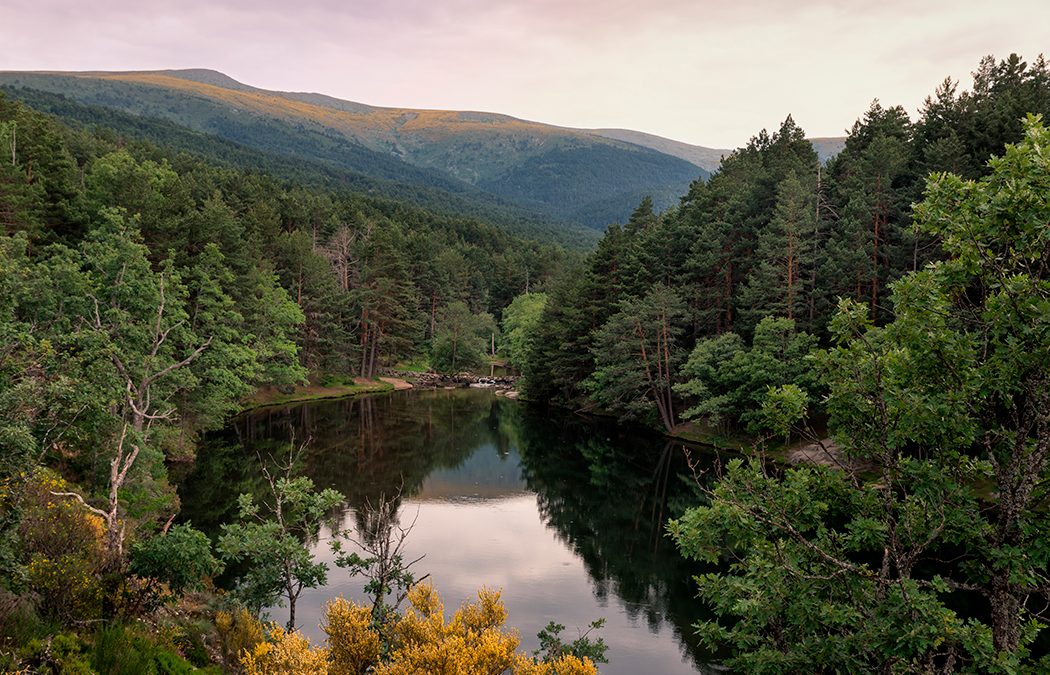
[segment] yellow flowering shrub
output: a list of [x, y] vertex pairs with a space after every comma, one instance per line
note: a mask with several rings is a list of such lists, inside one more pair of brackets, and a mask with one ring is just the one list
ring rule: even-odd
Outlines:
[[573, 655], [564, 655], [553, 661], [543, 662], [538, 662], [531, 658], [518, 654], [511, 670], [514, 675], [597, 675], [598, 671], [594, 663], [588, 658], [581, 659]]
[[68, 492], [73, 490], [65, 480], [50, 471], [42, 470], [28, 480], [24, 490], [22, 502], [23, 510], [19, 531], [23, 549], [31, 553], [51, 558], [74, 553], [86, 559], [100, 562], [104, 551], [103, 542], [105, 527], [103, 520], [71, 498], [54, 496], [53, 492]]
[[242, 608], [232, 612], [220, 611], [216, 613], [214, 621], [218, 633], [220, 650], [225, 664], [232, 667], [239, 665], [243, 653], [252, 650], [265, 639], [263, 625], [246, 609]]
[[271, 628], [268, 640], [259, 643], [249, 650], [244, 651], [241, 661], [246, 675], [325, 675], [329, 674], [328, 650], [323, 648], [313, 648], [308, 640], [297, 631], [287, 631], [274, 623]]
[[327, 604], [322, 628], [326, 634], [332, 671], [336, 673], [351, 675], [365, 674], [378, 663], [380, 656], [380, 637], [371, 627], [371, 610], [340, 597]]
[[103, 538], [106, 529], [101, 518], [87, 511], [77, 502], [69, 498], [54, 496], [54, 492], [70, 491], [70, 485], [54, 473], [42, 471], [28, 479], [22, 499], [22, 517], [19, 527], [19, 534], [26, 565], [26, 575], [30, 588], [38, 595], [41, 614], [69, 622], [96, 617], [101, 609], [101, 586], [99, 577], [105, 558]]
[[402, 673], [428, 673], [443, 674], [492, 673], [497, 675], [511, 667], [520, 641], [516, 631], [503, 629], [507, 614], [498, 591], [480, 589], [477, 602], [464, 604], [449, 621], [445, 622], [442, 603], [430, 584], [419, 584], [409, 594], [410, 607], [394, 628], [394, 648], [389, 662], [382, 664], [374, 671], [378, 674], [391, 675]]
[[482, 632], [502, 627], [508, 616], [507, 611], [500, 598], [501, 592], [483, 588], [478, 591], [478, 602], [465, 604], [454, 616], [452, 630], [457, 633]]
[[85, 567], [82, 559], [75, 555], [65, 555], [55, 558], [49, 558], [42, 556], [33, 556], [26, 568], [26, 574], [29, 585], [39, 598], [39, 610], [43, 615], [54, 618], [61, 618], [70, 622], [79, 619], [92, 618], [98, 615], [101, 609], [102, 591], [98, 576], [95, 571]]
[[520, 643], [517, 631], [505, 626], [507, 611], [498, 591], [481, 588], [475, 602], [466, 603], [446, 622], [442, 600], [430, 584], [419, 584], [409, 592], [410, 607], [390, 628], [389, 653], [383, 658], [379, 635], [372, 624], [370, 608], [339, 598], [328, 603], [322, 627], [328, 637], [327, 648], [311, 648], [308, 641], [299, 634], [274, 627], [268, 640], [242, 652], [241, 663], [248, 675], [290, 675], [294, 673], [345, 675], [500, 675], [507, 672], [517, 675], [597, 675], [597, 669], [590, 660], [568, 655], [551, 662], [540, 662], [518, 651]]

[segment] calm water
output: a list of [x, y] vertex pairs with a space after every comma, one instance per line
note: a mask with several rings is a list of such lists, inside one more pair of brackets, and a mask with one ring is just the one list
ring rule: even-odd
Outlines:
[[[691, 576], [697, 571], [678, 557], [663, 533], [663, 524], [693, 501], [683, 447], [655, 436], [632, 434], [607, 423], [598, 426], [573, 416], [533, 410], [524, 404], [495, 397], [489, 390], [399, 392], [377, 397], [271, 408], [239, 418], [227, 431], [206, 441], [195, 469], [182, 482], [183, 517], [209, 532], [233, 518], [237, 493], [259, 490], [258, 458], [279, 450], [291, 437], [309, 440], [302, 470], [320, 486], [333, 487], [348, 497], [341, 527], [354, 527], [360, 506], [402, 488], [401, 522], [417, 519], [406, 546], [410, 556], [426, 555], [413, 570], [429, 574], [449, 609], [470, 598], [480, 586], [500, 588], [509, 611], [509, 624], [521, 630], [524, 649], [537, 648], [536, 632], [552, 619], [566, 625], [569, 639], [592, 620], [604, 616], [609, 662], [600, 671], [611, 674], [704, 672], [706, 655], [692, 640], [690, 625], [700, 617]], [[305, 591], [297, 606], [297, 622], [316, 642], [324, 638], [318, 626], [324, 601], [338, 594], [361, 599], [361, 582], [332, 565], [326, 588]], [[327, 530], [313, 547], [318, 558], [331, 562]], [[287, 611], [276, 607], [271, 617], [283, 621]]]

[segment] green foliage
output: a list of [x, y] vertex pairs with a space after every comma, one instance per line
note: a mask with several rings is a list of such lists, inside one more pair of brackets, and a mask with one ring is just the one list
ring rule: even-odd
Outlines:
[[[973, 182], [942, 173], [929, 178], [925, 200], [915, 208], [918, 228], [942, 241], [946, 258], [893, 284], [894, 321], [884, 326], [873, 325], [867, 305], [844, 299], [831, 325], [834, 346], [818, 356], [832, 433], [846, 455], [867, 471], [801, 467], [774, 473], [756, 462], [734, 461], [714, 488], [706, 491], [708, 502], [669, 524], [670, 532], [685, 555], [711, 563], [730, 555], [729, 569], [699, 576], [701, 595], [717, 616], [697, 626], [705, 641], [732, 649], [731, 666], [751, 672], [779, 672], [802, 669], [852, 671], [966, 669], [978, 672], [1015, 672], [1041, 669], [1032, 648], [1044, 629], [1038, 616], [1050, 558], [1041, 486], [1050, 476], [1050, 272], [1043, 263], [1049, 246], [1050, 131], [1032, 116], [1026, 121], [1024, 140], [990, 163], [991, 175]], [[800, 390], [774, 389], [765, 409], [785, 421], [801, 408]]]
[[[120, 623], [101, 627], [95, 635], [92, 664], [97, 671], [116, 675], [134, 675], [158, 672], [154, 646]], [[182, 673], [191, 672], [187, 667]]]
[[274, 472], [263, 468], [269, 488], [268, 501], [259, 501], [250, 494], [241, 494], [238, 500], [239, 522], [224, 525], [217, 547], [224, 561], [241, 564], [246, 570], [238, 577], [233, 596], [257, 616], [265, 608], [286, 600], [289, 607], [289, 630], [295, 626], [295, 604], [303, 589], [319, 587], [326, 582], [328, 569], [325, 563], [315, 561], [308, 547], [309, 542], [317, 537], [323, 524], [330, 519], [332, 510], [344, 500], [343, 495], [332, 489], [317, 491], [309, 478], [293, 476], [295, 454], [290, 451], [287, 463]]
[[657, 284], [641, 299], [624, 301], [619, 311], [610, 318], [596, 334], [594, 347], [595, 371], [586, 384], [592, 398], [606, 409], [635, 418], [644, 418], [655, 406], [665, 430], [671, 430], [676, 424], [672, 389], [683, 354], [680, 345], [685, 308], [681, 298], [669, 287]]
[[[1001, 62], [986, 57], [974, 75], [973, 91], [957, 93], [955, 84], [947, 81], [927, 103], [918, 122], [912, 122], [903, 108], [875, 103], [855, 122], [839, 156], [822, 165], [798, 125], [789, 116], [775, 131], [758, 133], [748, 144], [723, 158], [718, 171], [705, 181], [693, 183], [678, 206], [656, 214], [652, 202], [642, 202], [624, 226], [610, 226], [596, 249], [575, 272], [546, 290], [550, 298], [540, 320], [535, 353], [522, 367], [529, 397], [581, 406], [591, 391], [581, 385], [597, 376], [593, 349], [601, 328], [626, 300], [643, 297], [655, 282], [671, 287], [687, 303], [681, 346], [688, 351], [729, 348], [729, 343], [705, 346], [705, 342], [735, 332], [746, 351], [760, 321], [767, 316], [794, 320], [797, 330], [827, 342], [829, 322], [843, 297], [865, 304], [875, 325], [883, 325], [893, 319], [890, 287], [900, 277], [940, 257], [936, 234], [911, 228], [910, 205], [920, 199], [923, 180], [929, 170], [955, 169], [968, 178], [987, 174], [986, 158], [1020, 136], [1020, 118], [1027, 112], [1050, 112], [1050, 74], [1042, 56], [1029, 65], [1014, 55]], [[743, 384], [715, 372], [694, 394], [683, 388], [692, 415], [718, 427], [744, 426], [754, 430], [762, 423], [755, 415], [767, 385], [776, 386], [789, 382], [778, 378], [759, 383], [738, 402], [729, 394]], [[797, 382], [819, 407], [821, 393]]]
[[464, 302], [453, 302], [442, 311], [439, 318], [431, 353], [431, 364], [438, 372], [453, 373], [475, 369], [482, 365], [496, 327], [492, 316], [488, 314], [474, 314]]
[[30, 644], [29, 655], [31, 660], [38, 662], [45, 668], [50, 668], [62, 673], [70, 673], [74, 675], [91, 675], [94, 671], [93, 665], [90, 661], [87, 644], [77, 636], [69, 633], [60, 633], [53, 636], [45, 643]]
[[756, 255], [756, 263], [739, 294], [740, 318], [749, 325], [753, 325], [763, 317], [773, 315], [801, 321], [809, 315], [808, 299], [815, 292], [811, 287], [817, 262], [816, 255], [818, 224], [815, 218], [817, 196], [813, 186], [802, 183], [793, 172], [777, 185], [775, 206], [769, 226], [759, 231]]
[[509, 364], [519, 370], [525, 367], [531, 358], [536, 342], [536, 337], [544, 308], [547, 302], [547, 295], [543, 293], [526, 293], [516, 297], [503, 311], [502, 326], [502, 349], [506, 354]]
[[761, 412], [766, 427], [785, 438], [789, 437], [793, 428], [804, 422], [808, 412], [809, 397], [805, 391], [795, 384], [788, 384], [777, 387], [770, 387], [762, 403]]
[[747, 349], [739, 335], [729, 333], [698, 341], [682, 370], [683, 382], [676, 387], [676, 391], [693, 399], [695, 403], [683, 413], [683, 418], [700, 420], [709, 425], [722, 429], [740, 423], [753, 433], [763, 431], [767, 415], [763, 412], [768, 390], [772, 387], [791, 384], [803, 398], [819, 392], [812, 367], [806, 357], [817, 344], [814, 336], [796, 330], [794, 321], [784, 318], [766, 317], [756, 325], [751, 348]]
[[565, 656], [571, 655], [581, 659], [585, 658], [595, 663], [609, 663], [605, 655], [608, 649], [602, 637], [591, 639], [590, 633], [603, 627], [606, 619], [597, 619], [589, 624], [588, 629], [571, 642], [565, 643], [560, 634], [565, 630], [565, 626], [554, 621], [549, 622], [537, 635], [540, 642], [540, 647], [534, 654], [539, 657], [545, 662], [553, 662]]
[[200, 589], [202, 580], [221, 574], [222, 566], [212, 553], [211, 543], [207, 536], [187, 523], [175, 525], [168, 531], [136, 544], [132, 547], [129, 571], [133, 574], [166, 584], [172, 593], [180, 595], [186, 591]]
[[142, 632], [134, 626], [117, 623], [101, 627], [95, 634], [91, 662], [93, 672], [111, 675], [188, 675], [202, 672], [176, 653], [159, 644], [149, 635]]

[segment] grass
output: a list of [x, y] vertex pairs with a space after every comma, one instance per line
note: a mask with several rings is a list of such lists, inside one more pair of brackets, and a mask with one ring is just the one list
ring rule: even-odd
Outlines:
[[739, 451], [744, 451], [753, 447], [756, 439], [742, 432], [728, 433], [717, 430], [711, 427], [693, 422], [689, 422], [678, 425], [672, 432], [667, 434], [668, 436], [695, 443], [713, 446], [720, 449]]
[[262, 407], [292, 403], [325, 399], [344, 398], [393, 391], [395, 386], [383, 381], [358, 379], [354, 380], [345, 380], [341, 378], [322, 378], [320, 383], [297, 387], [291, 393], [285, 393], [273, 388], [265, 388], [258, 391], [242, 404], [242, 411]]
[[395, 370], [407, 372], [422, 373], [430, 372], [431, 366], [428, 356], [424, 354], [414, 357], [411, 359], [399, 362], [395, 366]]

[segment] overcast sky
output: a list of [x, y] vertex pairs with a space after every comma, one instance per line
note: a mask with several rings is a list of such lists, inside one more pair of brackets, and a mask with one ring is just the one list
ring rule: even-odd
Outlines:
[[243, 82], [268, 89], [315, 91], [375, 105], [493, 111], [565, 126], [631, 128], [706, 146], [735, 147], [764, 127], [774, 128], [790, 112], [810, 136], [841, 135], [876, 96], [885, 104], [903, 104], [912, 115], [945, 76], [960, 79], [966, 88], [981, 55], [1019, 53], [1029, 60], [1050, 49], [1050, 0], [837, 0], [647, 0], [0, 0], [0, 70], [125, 70], [202, 67], [219, 70]]

